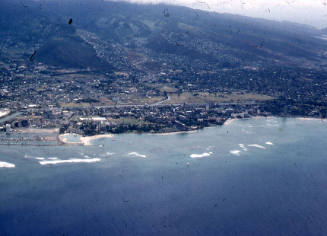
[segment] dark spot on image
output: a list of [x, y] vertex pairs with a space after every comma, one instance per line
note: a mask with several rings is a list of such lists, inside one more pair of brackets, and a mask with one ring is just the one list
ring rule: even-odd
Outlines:
[[164, 9], [163, 13], [164, 17], [169, 17], [170, 15], [168, 11], [168, 9]]
[[35, 50], [31, 56], [30, 56], [29, 60], [32, 61], [34, 60], [36, 53], [36, 52]]

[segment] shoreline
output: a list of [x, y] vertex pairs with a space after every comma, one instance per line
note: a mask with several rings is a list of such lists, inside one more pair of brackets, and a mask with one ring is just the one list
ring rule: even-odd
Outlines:
[[[61, 145], [84, 146], [91, 146], [93, 141], [97, 139], [104, 138], [113, 138], [114, 134], [110, 133], [104, 134], [99, 134], [91, 136], [82, 136], [77, 134], [71, 133], [59, 134], [59, 128], [44, 128], [46, 129], [38, 128], [21, 128], [14, 131], [13, 133], [32, 134], [43, 134], [56, 135], [57, 145]], [[307, 117], [293, 117], [271, 116], [252, 116], [254, 117], [240, 118], [230, 118], [226, 120], [223, 124], [219, 125], [211, 125], [203, 128], [215, 127], [224, 126], [228, 126], [237, 120], [258, 119], [266, 119], [279, 118], [294, 119], [300, 121], [317, 121], [326, 122], [327, 118]], [[155, 135], [164, 136], [182, 134], [191, 134], [199, 132], [202, 128], [200, 129], [185, 131], [158, 132], [157, 133], [143, 132], [139, 134]], [[69, 140], [71, 136], [75, 136], [77, 140]], [[126, 134], [127, 132], [120, 134]], [[56, 141], [51, 139], [50, 141]]]
[[4, 118], [10, 114], [10, 110], [0, 110], [0, 118]]
[[221, 126], [227, 126], [234, 122], [236, 120], [238, 120], [238, 118], [230, 118], [226, 120]]
[[73, 133], [64, 133], [66, 134], [61, 134], [56, 137], [58, 137], [58, 141], [60, 144], [67, 145], [82, 145], [84, 144], [80, 141], [81, 142], [74, 142], [68, 141], [67, 136], [73, 135], [77, 135]]
[[154, 133], [147, 133], [151, 135], [156, 135], [165, 136], [177, 134], [187, 134], [199, 132], [200, 129], [195, 129], [197, 130], [182, 131], [174, 131], [170, 132]]
[[92, 144], [92, 141], [97, 139], [104, 138], [112, 138], [115, 136], [112, 134], [100, 134], [98, 135], [90, 136], [80, 137], [81, 142], [86, 146], [88, 146]]
[[317, 118], [311, 117], [313, 118], [309, 117], [298, 117], [294, 119], [305, 121], [325, 121], [323, 122], [327, 121], [327, 118]]
[[[58, 139], [62, 144], [67, 145], [81, 145], [88, 146], [92, 145], [92, 141], [97, 139], [104, 138], [112, 138], [115, 136], [112, 134], [102, 134], [91, 136], [85, 136], [85, 137], [72, 133], [68, 133], [64, 134], [58, 135]], [[76, 136], [74, 135], [79, 136], [79, 141], [73, 142], [75, 141], [69, 141], [67, 136]]]

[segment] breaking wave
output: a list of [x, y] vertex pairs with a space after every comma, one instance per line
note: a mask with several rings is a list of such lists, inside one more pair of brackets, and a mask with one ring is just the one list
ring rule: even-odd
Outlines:
[[250, 144], [247, 146], [252, 147], [254, 147], [262, 149], [267, 149], [263, 146], [258, 144]]
[[93, 158], [91, 159], [74, 159], [62, 160], [58, 159], [56, 160], [50, 160], [40, 161], [39, 163], [42, 165], [53, 165], [67, 163], [89, 163], [98, 162], [102, 160], [99, 158]]
[[239, 150], [232, 150], [229, 152], [233, 155], [240, 156], [241, 151]]
[[141, 154], [140, 154], [136, 152], [131, 152], [127, 154], [130, 156], [132, 156], [145, 158], [148, 156]]
[[208, 157], [212, 155], [214, 153], [212, 152], [206, 152], [208, 153], [196, 154], [191, 154], [190, 157], [194, 159], [195, 158], [199, 158]]
[[15, 168], [15, 164], [10, 163], [6, 162], [0, 162], [0, 168]]
[[239, 147], [244, 151], [248, 151], [248, 150], [245, 146], [244, 144], [239, 144]]

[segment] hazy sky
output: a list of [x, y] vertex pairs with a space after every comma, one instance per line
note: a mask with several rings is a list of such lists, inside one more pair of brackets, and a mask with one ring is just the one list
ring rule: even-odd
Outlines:
[[146, 3], [165, 3], [181, 5], [204, 10], [231, 13], [277, 20], [285, 20], [312, 25], [318, 27], [318, 28], [327, 27], [327, 0], [127, 0], [131, 2]]

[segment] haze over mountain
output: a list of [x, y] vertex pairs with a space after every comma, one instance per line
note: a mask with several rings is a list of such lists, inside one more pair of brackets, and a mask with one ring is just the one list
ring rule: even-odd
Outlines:
[[326, 8], [327, 4], [326, 0], [276, 0], [272, 1], [266, 0], [245, 0], [241, 1], [237, 0], [207, 0], [205, 1], [195, 0], [127, 0], [128, 2], [150, 4], [166, 3], [167, 4], [185, 6], [192, 8], [214, 12], [235, 14], [280, 21], [290, 21], [299, 23], [312, 25], [319, 28], [326, 27]]
[[[1, 4], [1, 12], [0, 31], [3, 36], [0, 43], [4, 46], [24, 48], [28, 54], [34, 49], [38, 51], [37, 60], [50, 65], [69, 67], [94, 68], [115, 67], [114, 59], [126, 57], [124, 68], [135, 67], [136, 57], [142, 57], [144, 63], [172, 63], [172, 61], [196, 68], [207, 69], [213, 66], [220, 66], [234, 67], [248, 65], [254, 65], [259, 62], [276, 63], [295, 63], [302, 65], [324, 63], [324, 50], [326, 46], [326, 41], [320, 39], [322, 32], [312, 27], [293, 23], [282, 23], [233, 15], [213, 13], [182, 7], [166, 5], [138, 5], [120, 2], [86, 1], [23, 1], [25, 2], [4, 0]], [[67, 24], [69, 17], [74, 19], [72, 26]]]

